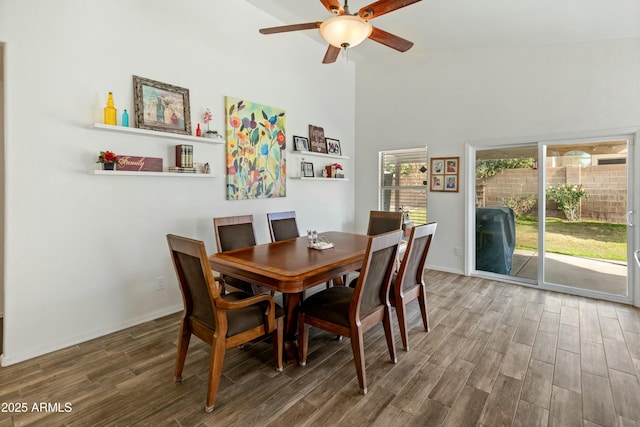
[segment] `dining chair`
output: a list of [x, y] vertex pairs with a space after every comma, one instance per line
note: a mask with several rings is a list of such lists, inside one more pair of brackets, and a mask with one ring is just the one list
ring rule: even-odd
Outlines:
[[[218, 252], [223, 252], [257, 245], [253, 225], [253, 215], [243, 215], [241, 216], [234, 216], [213, 218], [213, 222]], [[224, 289], [228, 286], [253, 294], [266, 293], [264, 288], [236, 278], [228, 275], [222, 275], [221, 279]]]
[[372, 236], [391, 231], [401, 229], [403, 222], [403, 211], [370, 211], [367, 235]]
[[271, 240], [273, 242], [275, 242], [300, 237], [297, 225], [295, 211], [287, 211], [283, 212], [267, 213], [267, 217]]
[[[367, 233], [368, 236], [372, 236], [396, 230], [402, 229], [403, 217], [403, 211], [376, 211], [372, 210], [369, 215], [369, 219]], [[348, 275], [344, 274], [337, 283], [347, 285]], [[357, 278], [350, 279], [354, 285]], [[354, 273], [358, 273], [361, 271], [356, 269]]]
[[283, 371], [282, 355], [284, 322], [284, 310], [274, 302], [273, 297], [269, 295], [251, 295], [244, 292], [234, 292], [221, 295], [216, 285], [212, 271], [209, 266], [207, 254], [204, 242], [169, 234], [167, 239], [173, 263], [183, 298], [184, 310], [181, 322], [174, 375], [177, 383], [181, 383], [183, 370], [190, 340], [192, 334], [199, 338], [211, 346], [211, 354], [209, 364], [208, 389], [206, 395], [205, 410], [210, 413], [214, 408], [220, 381], [225, 354], [228, 348], [235, 347], [271, 333], [277, 371]]
[[392, 279], [390, 298], [391, 304], [396, 310], [404, 350], [408, 352], [408, 335], [406, 317], [406, 304], [411, 301], [418, 300], [425, 330], [429, 331], [426, 295], [426, 288], [423, 278], [425, 262], [438, 224], [434, 222], [412, 228], [403, 258], [397, 273]]
[[394, 266], [402, 231], [399, 230], [370, 237], [368, 243], [360, 275], [355, 288], [340, 286], [327, 289], [314, 294], [302, 302], [299, 309], [298, 325], [299, 331], [299, 362], [302, 367], [306, 364], [309, 336], [309, 329], [307, 324], [341, 336], [350, 337], [360, 390], [363, 394], [367, 393], [363, 336], [365, 332], [382, 321], [391, 362], [397, 363], [395, 344], [392, 334], [392, 323], [389, 293]]

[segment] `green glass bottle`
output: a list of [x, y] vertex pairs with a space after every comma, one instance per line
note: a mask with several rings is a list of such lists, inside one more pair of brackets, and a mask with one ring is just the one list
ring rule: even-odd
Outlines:
[[117, 119], [116, 120], [117, 111], [114, 105], [113, 97], [112, 92], [109, 92], [108, 95], [107, 105], [104, 109], [104, 124], [114, 125], [115, 127]]

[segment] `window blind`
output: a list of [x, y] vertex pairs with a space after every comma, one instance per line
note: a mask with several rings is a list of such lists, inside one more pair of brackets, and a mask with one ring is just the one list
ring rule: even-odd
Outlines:
[[402, 210], [408, 213], [410, 220], [416, 224], [425, 224], [427, 220], [427, 148], [422, 148], [386, 151], [379, 152], [379, 197], [378, 206], [379, 210], [392, 211]]

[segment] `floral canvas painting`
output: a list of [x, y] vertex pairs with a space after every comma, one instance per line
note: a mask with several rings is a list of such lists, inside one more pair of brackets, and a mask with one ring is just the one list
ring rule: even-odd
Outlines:
[[285, 111], [280, 109], [230, 97], [225, 97], [226, 123], [226, 157], [227, 179], [227, 200], [237, 200], [282, 197], [286, 197], [286, 150]]

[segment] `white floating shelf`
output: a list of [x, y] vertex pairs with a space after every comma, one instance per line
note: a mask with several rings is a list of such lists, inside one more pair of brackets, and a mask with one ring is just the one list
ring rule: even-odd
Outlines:
[[292, 154], [300, 156], [313, 156], [329, 158], [349, 159], [349, 157], [345, 156], [330, 154], [308, 151], [293, 151]]
[[218, 177], [212, 174], [194, 173], [184, 173], [162, 172], [122, 171], [114, 170], [116, 171], [102, 170], [93, 170], [89, 172], [95, 175], [118, 176], [136, 176], [159, 177], [166, 177], [189, 178], [216, 178]]
[[314, 177], [290, 177], [290, 179], [303, 180], [309, 180], [328, 181], [349, 181], [349, 179], [347, 178], [334, 178]]
[[128, 127], [109, 125], [98, 123], [94, 123], [93, 128], [100, 130], [115, 132], [134, 134], [168, 139], [188, 141], [209, 144], [225, 144], [225, 140], [221, 137], [217, 139], [211, 138], [197, 137], [195, 136], [164, 132], [144, 129]]

